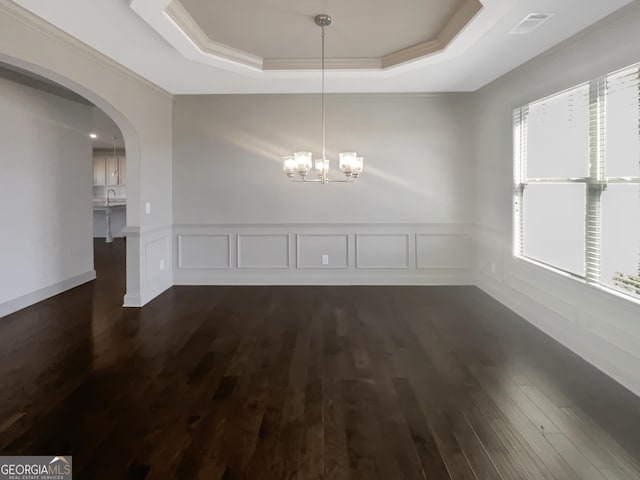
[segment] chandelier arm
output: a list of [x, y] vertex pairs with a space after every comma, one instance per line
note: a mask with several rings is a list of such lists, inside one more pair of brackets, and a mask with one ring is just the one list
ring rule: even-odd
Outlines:
[[356, 180], [355, 179], [349, 178], [347, 179], [337, 180], [333, 180], [327, 179], [326, 183], [352, 183]]
[[345, 178], [346, 179], [336, 180], [327, 178], [323, 179], [308, 179], [305, 177], [291, 177], [289, 181], [296, 183], [323, 183], [321, 184], [330, 183], [351, 183], [355, 182], [355, 179], [351, 177]]
[[294, 183], [321, 183], [321, 180], [317, 179], [312, 179], [308, 180], [306, 179], [302, 179], [302, 180], [294, 178], [290, 178], [290, 181]]

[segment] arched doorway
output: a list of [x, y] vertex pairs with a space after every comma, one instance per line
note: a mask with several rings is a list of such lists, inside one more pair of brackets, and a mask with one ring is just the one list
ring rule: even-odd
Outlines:
[[54, 82], [28, 71], [0, 62], [0, 118], [12, 120], [3, 124], [0, 137], [5, 153], [0, 160], [6, 198], [11, 200], [0, 205], [3, 220], [12, 230], [0, 238], [0, 317], [99, 276], [108, 275], [110, 281], [100, 283], [110, 287], [113, 305], [121, 304], [125, 291], [125, 243], [122, 230], [126, 227], [126, 153], [121, 130], [105, 113], [86, 99]]
[[142, 306], [171, 286], [173, 282], [174, 256], [173, 252], [171, 199], [172, 179], [172, 95], [26, 10], [13, 2], [0, 0], [0, 62], [16, 66], [46, 78], [84, 97], [111, 117], [121, 130], [127, 147], [127, 244], [126, 292], [124, 306]]
[[[60, 76], [33, 65], [0, 56], [0, 64], [3, 68], [3, 80], [7, 95], [23, 96], [24, 111], [20, 107], [20, 99], [13, 103], [14, 112], [27, 124], [33, 123], [35, 128], [24, 128], [24, 135], [17, 133], [18, 138], [9, 143], [18, 161], [30, 155], [49, 156], [49, 162], [35, 159], [30, 166], [21, 161], [20, 171], [8, 176], [13, 179], [12, 191], [18, 206], [24, 205], [28, 200], [23, 194], [33, 197], [42, 196], [43, 205], [19, 213], [28, 215], [35, 213], [34, 218], [16, 222], [13, 248], [5, 248], [24, 259], [19, 264], [7, 266], [6, 276], [14, 278], [16, 285], [15, 292], [7, 292], [7, 298], [0, 298], [1, 314], [7, 314], [90, 279], [91, 267], [82, 267], [89, 261], [95, 266], [93, 251], [89, 252], [88, 261], [85, 245], [93, 245], [89, 238], [75, 240], [81, 236], [107, 236], [96, 231], [96, 224], [105, 222], [107, 212], [121, 220], [114, 233], [121, 233], [125, 224], [124, 208], [116, 208], [107, 201], [106, 207], [93, 205], [93, 220], [91, 231], [81, 227], [88, 223], [83, 210], [75, 207], [110, 193], [119, 192], [118, 199], [126, 198], [126, 188], [120, 178], [123, 163], [117, 166], [117, 178], [114, 183], [108, 178], [93, 184], [92, 198], [84, 198], [84, 189], [76, 184], [91, 180], [66, 167], [57, 172], [44, 172], [46, 165], [62, 155], [68, 155], [71, 162], [78, 171], [78, 144], [82, 144], [80, 137], [86, 137], [86, 144], [90, 143], [90, 132], [97, 129], [87, 119], [93, 120], [97, 116], [103, 122], [113, 120], [111, 127], [102, 125], [103, 132], [94, 141], [93, 154], [84, 159], [95, 175], [98, 147], [105, 147], [106, 136], [120, 137], [118, 154], [122, 155], [125, 137], [135, 146], [137, 133], [123, 115], [102, 98]], [[127, 268], [135, 282], [138, 265], [132, 264]], [[129, 180], [133, 195], [137, 192], [134, 173]], [[133, 172], [139, 170], [135, 164], [135, 156], [131, 155], [129, 168]], [[19, 248], [25, 239], [31, 237], [27, 248]], [[46, 174], [55, 185], [51, 190], [47, 185]], [[63, 208], [71, 205], [67, 212], [56, 211], [56, 206]], [[11, 167], [12, 158], [7, 158], [4, 168]], [[127, 208], [132, 208], [138, 202], [132, 201]], [[122, 253], [125, 248], [120, 244], [118, 250]], [[107, 116], [106, 109], [116, 118]], [[126, 148], [135, 152], [139, 147]], [[28, 261], [28, 257], [43, 257]], [[20, 271], [24, 272], [24, 279], [20, 278]], [[18, 132], [21, 125], [14, 125]]]

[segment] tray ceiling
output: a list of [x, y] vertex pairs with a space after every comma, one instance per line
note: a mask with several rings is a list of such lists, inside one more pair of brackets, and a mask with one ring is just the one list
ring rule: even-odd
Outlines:
[[[384, 66], [382, 59], [388, 55], [383, 39], [393, 50], [403, 43], [429, 39], [444, 24], [473, 4], [462, 0], [426, 0], [402, 5], [432, 5], [433, 14], [425, 20], [424, 37], [411, 37], [415, 32], [414, 13], [409, 19], [381, 22], [392, 31], [382, 35], [367, 15], [376, 15], [374, 8], [389, 8], [389, 0], [369, 0], [369, 8], [350, 16], [349, 4], [364, 5], [358, 0], [288, 0], [295, 10], [282, 12], [283, 0], [254, 0], [260, 11], [251, 22], [258, 22], [266, 10], [271, 18], [283, 18], [284, 25], [254, 28], [271, 37], [258, 46], [253, 28], [246, 28], [246, 12], [238, 14], [236, 8], [249, 9], [252, 0], [199, 0], [207, 9], [226, 1], [224, 15], [238, 15], [237, 31], [211, 38], [204, 32], [212, 26], [188, 14], [189, 0], [182, 0], [185, 4], [175, 4], [168, 0], [64, 0], [65, 8], [49, 0], [0, 0], [0, 4], [13, 15], [26, 16], [24, 9], [44, 19], [89, 46], [173, 94], [284, 93], [318, 93], [320, 89], [319, 62], [319, 33], [312, 16], [321, 12], [333, 15], [334, 22], [327, 34], [327, 52], [330, 62], [326, 85], [327, 93], [379, 92], [449, 92], [474, 91], [538, 55], [635, 0], [479, 0], [482, 8], [460, 29], [456, 28], [451, 40], [440, 50], [428, 51], [430, 39], [399, 52], [412, 54]], [[530, 13], [548, 13], [554, 16], [539, 28], [527, 35], [513, 35], [508, 32]], [[201, 36], [193, 37], [172, 18], [177, 5]], [[394, 33], [399, 31], [406, 24], [409, 31], [401, 44]], [[353, 55], [383, 55], [383, 57], [345, 57], [346, 52]], [[353, 38], [364, 43], [351, 45], [348, 35], [357, 33]], [[284, 45], [282, 52], [278, 50], [283, 38], [294, 45]], [[261, 55], [281, 55], [279, 61]], [[448, 30], [446, 25], [438, 35], [439, 40]], [[386, 10], [389, 19], [399, 12]], [[631, 8], [620, 15], [636, 14]], [[212, 44], [215, 48], [211, 52], [205, 48]], [[412, 53], [411, 48], [424, 50]]]
[[374, 3], [369, 0], [325, 1], [322, 6], [326, 11], [319, 11], [318, 2], [281, 0], [173, 0], [164, 11], [201, 51], [258, 69], [278, 69], [317, 68], [320, 55], [319, 28], [314, 25], [313, 18], [317, 13], [329, 13], [333, 18], [333, 23], [327, 30], [327, 68], [386, 68], [441, 51], [463, 29], [483, 7], [479, 0], [380, 0]]

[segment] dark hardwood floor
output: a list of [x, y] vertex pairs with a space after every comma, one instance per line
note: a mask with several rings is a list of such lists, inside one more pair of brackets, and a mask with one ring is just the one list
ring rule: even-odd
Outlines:
[[107, 244], [95, 242], [97, 280], [0, 320], [0, 453], [5, 454], [73, 454], [75, 478], [86, 479], [502, 479], [640, 479], [640, 400], [477, 289], [470, 287], [174, 287], [143, 309], [121, 309], [124, 286], [124, 241]]

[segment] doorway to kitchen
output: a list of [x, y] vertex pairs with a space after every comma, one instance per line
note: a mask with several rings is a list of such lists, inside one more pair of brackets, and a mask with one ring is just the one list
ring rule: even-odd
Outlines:
[[122, 283], [124, 289], [126, 241], [123, 232], [126, 226], [127, 185], [126, 150], [122, 133], [113, 120], [97, 107], [93, 107], [90, 137], [92, 141], [92, 156], [93, 178], [92, 193], [93, 223], [94, 267], [98, 277], [108, 276], [111, 284]]

